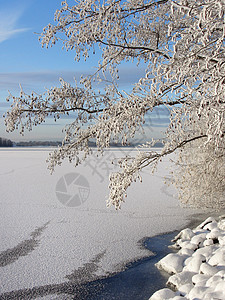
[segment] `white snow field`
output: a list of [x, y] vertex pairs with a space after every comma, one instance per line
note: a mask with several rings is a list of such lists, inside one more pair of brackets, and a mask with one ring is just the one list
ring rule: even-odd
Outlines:
[[192, 300], [196, 299], [209, 300], [216, 299], [225, 300], [225, 215], [221, 217], [219, 223], [212, 217], [208, 218], [193, 230], [187, 228], [181, 231], [174, 239], [174, 248], [179, 249], [178, 253], [170, 253], [158, 262], [156, 265], [159, 269], [163, 269], [170, 274], [172, 274], [167, 281], [167, 285], [177, 291], [175, 292], [167, 288], [162, 289], [154, 293], [150, 298], [150, 300], [183, 299], [188, 299]]
[[136, 183], [128, 191], [128, 197], [121, 210], [117, 211], [112, 207], [106, 208], [106, 200], [108, 192], [108, 174], [114, 170], [108, 159], [124, 155], [121, 150], [107, 151], [104, 157], [90, 158], [88, 162], [76, 168], [72, 164], [65, 162], [51, 176], [47, 168], [46, 159], [48, 155], [49, 149], [23, 149], [13, 148], [8, 150], [0, 149], [0, 216], [1, 228], [0, 261], [1, 282], [0, 293], [4, 293], [26, 288], [64, 282], [72, 275], [78, 282], [86, 282], [94, 279], [98, 276], [121, 270], [127, 262], [151, 255], [150, 251], [141, 247], [139, 242], [142, 238], [183, 228], [197, 211], [180, 207], [172, 189], [163, 184], [163, 176], [169, 174], [168, 161], [162, 162], [154, 176], [146, 172], [143, 176], [143, 183]]

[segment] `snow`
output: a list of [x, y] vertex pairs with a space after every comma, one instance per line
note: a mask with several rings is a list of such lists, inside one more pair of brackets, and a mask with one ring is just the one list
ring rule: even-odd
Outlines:
[[171, 253], [167, 255], [167, 256], [160, 260], [160, 262], [155, 265], [160, 269], [162, 269], [164, 270], [170, 274], [174, 274], [181, 271], [183, 268], [184, 261], [187, 259], [187, 255], [179, 255]]
[[161, 290], [160, 290], [155, 293], [154, 294], [151, 299], [154, 300], [158, 300], [163, 299], [161, 300], [171, 299], [171, 298], [176, 296], [174, 292], [166, 288]]
[[[85, 282], [115, 271], [120, 271], [128, 262], [151, 255], [150, 251], [141, 247], [139, 241], [144, 238], [181, 228], [188, 224], [189, 219], [195, 210], [181, 208], [172, 189], [163, 184], [165, 174], [169, 178], [167, 167], [169, 165], [168, 161], [163, 162], [154, 176], [146, 173], [143, 174], [143, 183], [137, 183], [128, 190], [128, 197], [121, 210], [117, 211], [112, 207], [107, 209], [105, 200], [108, 194], [108, 178], [109, 172], [113, 171], [113, 167], [109, 162], [110, 158], [124, 155], [121, 150], [107, 151], [104, 157], [92, 158], [86, 163], [76, 168], [71, 164], [65, 162], [62, 166], [57, 168], [53, 175], [49, 174], [45, 161], [48, 155], [49, 149], [14, 149], [0, 150], [0, 185], [1, 195], [0, 199], [1, 207], [0, 214], [1, 226], [0, 262], [1, 266], [1, 293], [50, 284], [66, 282], [73, 275], [80, 282]], [[60, 179], [70, 173], [83, 175], [89, 183], [89, 197], [79, 206], [70, 207], [60, 202], [55, 191]], [[76, 193], [77, 185], [73, 191], [70, 193]]]
[[[174, 248], [180, 249], [177, 253], [169, 254], [158, 262], [156, 265], [159, 269], [162, 269], [168, 272], [171, 271], [171, 263], [173, 262], [173, 275], [168, 278], [167, 285], [173, 289], [173, 291], [167, 288], [162, 289], [153, 294], [150, 298], [150, 300], [161, 299], [178, 299], [177, 296], [181, 299], [188, 299], [192, 300], [197, 299], [221, 299], [225, 299], [225, 247], [224, 242], [225, 230], [225, 219], [222, 215], [218, 223], [212, 216], [208, 218], [193, 230], [188, 228], [183, 230], [177, 235], [173, 241], [175, 242]], [[189, 251], [188, 244], [196, 245], [196, 249], [184, 260], [183, 260], [185, 249], [186, 247]], [[160, 296], [164, 294], [164, 298]], [[171, 254], [173, 259], [171, 261]]]

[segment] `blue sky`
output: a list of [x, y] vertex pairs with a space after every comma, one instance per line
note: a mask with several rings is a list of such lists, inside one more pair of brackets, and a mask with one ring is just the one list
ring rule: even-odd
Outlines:
[[[59, 84], [60, 77], [73, 84], [74, 77], [78, 78], [83, 73], [92, 74], [99, 59], [97, 55], [93, 57], [86, 62], [82, 61], [78, 63], [74, 61], [74, 53], [71, 51], [67, 52], [61, 49], [62, 45], [58, 44], [54, 47], [49, 49], [42, 48], [38, 39], [39, 35], [44, 27], [49, 23], [53, 23], [54, 13], [61, 5], [61, 0], [7, 0], [0, 0], [0, 137], [10, 138], [15, 141], [22, 140], [61, 140], [63, 136], [61, 132], [62, 127], [68, 122], [68, 119], [61, 120], [56, 126], [53, 121], [49, 120], [46, 125], [42, 125], [21, 137], [17, 131], [9, 134], [5, 132], [4, 121], [2, 117], [3, 113], [8, 109], [8, 104], [5, 100], [8, 94], [8, 90], [15, 96], [19, 96], [19, 84], [21, 84], [25, 92], [29, 93], [33, 90], [37, 92], [44, 92], [45, 88], [49, 88]], [[142, 70], [131, 65], [129, 66], [124, 64], [121, 68], [121, 74], [120, 84], [121, 88], [126, 89], [136, 81]], [[150, 136], [158, 137], [163, 129], [163, 125], [166, 120], [161, 117], [161, 124], [158, 119], [155, 125], [149, 132]], [[70, 0], [69, 3], [75, 2]]]

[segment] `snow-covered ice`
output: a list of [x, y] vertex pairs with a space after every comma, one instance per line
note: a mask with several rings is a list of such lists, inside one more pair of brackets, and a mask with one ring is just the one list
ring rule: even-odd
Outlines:
[[[225, 246], [224, 242], [225, 236], [225, 216], [221, 216], [218, 223], [212, 216], [208, 218], [193, 230], [188, 228], [181, 231], [174, 239], [174, 248], [179, 249], [178, 253], [169, 254], [158, 262], [156, 265], [159, 269], [162, 269], [172, 274], [167, 281], [167, 285], [173, 289], [173, 291], [167, 288], [162, 289], [154, 293], [149, 300], [179, 299], [187, 299], [191, 300], [198, 299], [207, 300], [216, 299], [225, 300]], [[184, 249], [190, 249], [194, 250], [189, 255], [187, 254], [184, 260]]]
[[[112, 157], [121, 155], [121, 150], [107, 151], [104, 157], [92, 159], [75, 169], [72, 164], [65, 162], [62, 166], [57, 168], [53, 175], [49, 174], [45, 161], [48, 155], [49, 149], [0, 149], [0, 198], [1, 208], [0, 212], [1, 228], [0, 258], [1, 274], [1, 288], [0, 293], [21, 289], [68, 281], [72, 278], [80, 282], [86, 282], [108, 273], [121, 270], [127, 262], [151, 255], [150, 251], [141, 247], [139, 242], [142, 238], [179, 229], [187, 225], [190, 216], [197, 211], [180, 207], [172, 189], [163, 184], [163, 176], [169, 174], [167, 168], [168, 160], [161, 164], [154, 176], [148, 173], [143, 174], [143, 183], [136, 183], [128, 191], [128, 197], [121, 211], [115, 211], [114, 207], [106, 208], [106, 200], [108, 192], [108, 173], [114, 170], [109, 161]], [[62, 200], [56, 193], [56, 187], [63, 178], [74, 178], [79, 175], [84, 176], [89, 185], [82, 189], [75, 185], [72, 191], [64, 190], [65, 194], [84, 193], [83, 202], [79, 206], [74, 202], [62, 204]], [[185, 236], [192, 237], [188, 231]], [[216, 233], [217, 238], [223, 238]], [[188, 255], [184, 252], [183, 257]]]

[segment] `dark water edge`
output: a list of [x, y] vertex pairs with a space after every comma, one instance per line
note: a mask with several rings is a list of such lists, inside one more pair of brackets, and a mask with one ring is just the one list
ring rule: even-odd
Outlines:
[[[169, 276], [166, 272], [160, 271], [155, 267], [155, 263], [172, 251], [168, 246], [171, 245], [171, 241], [179, 231], [175, 231], [173, 232], [164, 234], [149, 238], [144, 241], [144, 246], [155, 254], [147, 258], [142, 259], [137, 262], [133, 263], [124, 271], [113, 276], [91, 282], [86, 285], [86, 290], [93, 290], [86, 299], [93, 300], [110, 300], [114, 299], [123, 300], [145, 300], [149, 299], [152, 294], [158, 290], [166, 286], [166, 282]], [[79, 299], [78, 295], [73, 299]]]
[[[170, 275], [163, 271], [158, 270], [155, 265], [158, 261], [168, 254], [175, 251], [167, 247], [173, 243], [171, 241], [182, 229], [171, 232], [144, 239], [143, 246], [155, 254], [156, 255], [142, 259], [137, 262], [131, 264], [126, 270], [116, 274], [114, 276], [88, 283], [87, 286], [93, 287], [93, 283], [95, 287], [93, 291], [85, 300], [111, 300], [115, 299], [120, 300], [146, 300], [150, 298], [155, 291], [166, 287], [166, 283]], [[210, 215], [217, 218], [222, 212], [212, 211], [210, 213], [206, 210], [204, 212], [193, 214], [189, 220], [189, 222], [186, 227], [193, 228], [197, 226]], [[75, 299], [83, 299], [75, 296]], [[224, 215], [225, 211], [223, 211]]]
[[[80, 283], [72, 278], [67, 278], [69, 281], [58, 283], [17, 290], [0, 294], [0, 300], [14, 300], [47, 299], [62, 300], [69, 300], [73, 299], [82, 300], [111, 300], [115, 299], [122, 300], [148, 300], [154, 292], [162, 288], [166, 287], [166, 282], [169, 276], [166, 272], [160, 271], [155, 267], [155, 263], [174, 250], [167, 247], [172, 244], [171, 241], [174, 237], [182, 229], [171, 232], [144, 239], [141, 241], [141, 245], [151, 251], [154, 255], [141, 259], [126, 266], [125, 270], [115, 274], [112, 274], [107, 277], [97, 279], [87, 282]], [[188, 227], [192, 228], [201, 223], [207, 217], [206, 213], [193, 215], [189, 222]], [[217, 214], [221, 216], [221, 210], [220, 213], [216, 212], [209, 214], [212, 216], [217, 218]], [[87, 272], [91, 271], [84, 268], [88, 279], [90, 274]]]
[[115, 299], [122, 300], [145, 300], [149, 299], [152, 294], [159, 289], [164, 288], [169, 275], [167, 273], [159, 271], [155, 266], [155, 263], [172, 251], [172, 250], [167, 247], [171, 244], [171, 241], [178, 232], [176, 231], [145, 239], [142, 245], [154, 253], [155, 254], [148, 257], [129, 264], [125, 270], [114, 275], [104, 278], [85, 283], [67, 282], [56, 284], [41, 286], [13, 291], [0, 294], [0, 300], [24, 300], [40, 298], [44, 299], [52, 295], [52, 299], [67, 300], [67, 299], [86, 300], [111, 300]]
[[[142, 259], [137, 262], [131, 264], [126, 270], [108, 278], [97, 280], [86, 285], [93, 288], [93, 284], [96, 284], [92, 294], [88, 296], [85, 300], [129, 300], [147, 300], [158, 290], [166, 287], [166, 283], [170, 275], [164, 271], [160, 271], [154, 266], [157, 262], [168, 254], [175, 251], [167, 246], [173, 244], [171, 241], [182, 229], [148, 238], [147, 237], [142, 245], [155, 254], [155, 255]], [[200, 213], [193, 214], [189, 220], [189, 222], [185, 228], [194, 228], [204, 221], [209, 215], [216, 219], [223, 214], [225, 215], [225, 209], [218, 211], [212, 211], [206, 210]], [[75, 299], [84, 299], [75, 296]]]

